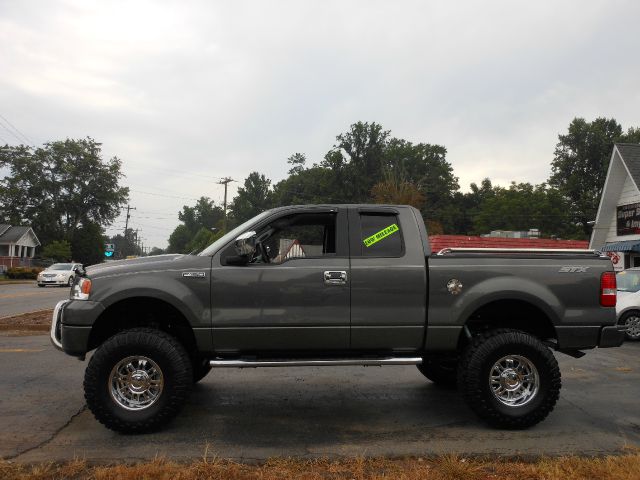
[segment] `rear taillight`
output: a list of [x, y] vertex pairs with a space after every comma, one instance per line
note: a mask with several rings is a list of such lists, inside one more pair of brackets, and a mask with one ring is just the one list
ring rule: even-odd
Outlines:
[[601, 274], [600, 285], [600, 305], [604, 307], [616, 307], [616, 298], [617, 290], [615, 272], [605, 272]]

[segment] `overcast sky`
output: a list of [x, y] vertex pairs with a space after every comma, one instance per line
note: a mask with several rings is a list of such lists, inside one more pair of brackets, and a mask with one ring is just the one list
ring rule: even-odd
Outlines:
[[[311, 163], [320, 161], [338, 135], [356, 121], [376, 121], [400, 138], [444, 145], [463, 189], [487, 176], [500, 185], [512, 180], [539, 183], [547, 179], [557, 137], [574, 117], [614, 117], [625, 127], [640, 126], [640, 2], [636, 1], [405, 1], [98, 1], [0, 1], [0, 114], [36, 145], [49, 141], [90, 136], [103, 143], [105, 157], [116, 155], [124, 161], [125, 184], [131, 188], [132, 228], [139, 228], [147, 246], [165, 247], [182, 206], [205, 194], [221, 203], [224, 189], [215, 182], [226, 175], [241, 181], [255, 169], [277, 182], [287, 175], [286, 157], [295, 152], [304, 152]], [[0, 143], [18, 144], [9, 127], [0, 120]], [[123, 216], [108, 232], [124, 229]]]

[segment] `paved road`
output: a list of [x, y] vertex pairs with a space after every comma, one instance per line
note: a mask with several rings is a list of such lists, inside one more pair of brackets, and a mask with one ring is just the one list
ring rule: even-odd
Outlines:
[[559, 354], [564, 386], [557, 408], [545, 422], [527, 431], [491, 430], [475, 418], [455, 393], [437, 387], [425, 380], [414, 367], [336, 367], [215, 370], [197, 387], [181, 415], [166, 430], [153, 434], [134, 436], [119, 435], [102, 427], [83, 406], [82, 377], [85, 364], [52, 349], [46, 336], [16, 337], [0, 336], [0, 386], [0, 456], [21, 461], [63, 460], [78, 457], [97, 461], [149, 459], [158, 454], [177, 459], [201, 457], [208, 444], [208, 454], [246, 460], [274, 456], [429, 455], [444, 453], [517, 455], [596, 454], [617, 452], [625, 446], [640, 445], [640, 343], [628, 344], [619, 349], [593, 351], [579, 361]]
[[53, 309], [56, 303], [62, 299], [68, 298], [70, 290], [66, 287], [55, 287], [51, 286], [40, 288], [34, 282], [29, 284], [4, 284], [0, 285], [0, 318], [45, 309]]

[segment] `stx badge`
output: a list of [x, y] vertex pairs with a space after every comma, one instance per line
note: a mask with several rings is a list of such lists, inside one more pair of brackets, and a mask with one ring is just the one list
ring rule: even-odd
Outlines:
[[587, 271], [590, 267], [586, 266], [564, 266], [560, 268], [559, 273], [586, 273]]
[[182, 277], [202, 278], [203, 278], [206, 276], [206, 272], [192, 271], [190, 272], [184, 272], [182, 273]]

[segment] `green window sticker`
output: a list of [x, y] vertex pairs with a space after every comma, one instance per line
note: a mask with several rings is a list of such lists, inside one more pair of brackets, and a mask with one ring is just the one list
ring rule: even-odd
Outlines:
[[366, 247], [370, 247], [370, 246], [391, 235], [394, 233], [399, 231], [397, 224], [393, 224], [364, 239], [363, 242]]

